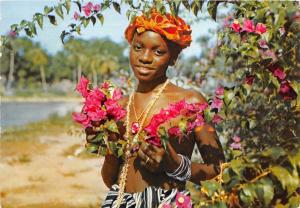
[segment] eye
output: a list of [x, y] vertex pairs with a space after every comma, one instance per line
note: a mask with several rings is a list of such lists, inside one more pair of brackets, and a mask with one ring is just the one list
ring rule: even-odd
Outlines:
[[138, 51], [142, 49], [142, 46], [140, 45], [134, 45], [134, 50]]
[[164, 55], [165, 52], [161, 50], [155, 50], [155, 54], [158, 56], [160, 56]]

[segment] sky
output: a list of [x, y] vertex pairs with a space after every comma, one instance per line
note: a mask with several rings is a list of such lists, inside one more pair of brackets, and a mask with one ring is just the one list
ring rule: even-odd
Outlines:
[[[10, 29], [10, 25], [21, 22], [22, 19], [31, 20], [33, 15], [37, 12], [43, 12], [44, 6], [53, 6], [58, 4], [59, 0], [0, 0], [0, 34], [2, 35], [7, 34]], [[85, 39], [109, 37], [112, 40], [116, 42], [120, 42], [124, 41], [124, 31], [129, 23], [125, 14], [124, 6], [121, 9], [121, 14], [119, 14], [113, 10], [107, 10], [103, 13], [105, 21], [102, 27], [98, 20], [94, 27], [91, 22], [87, 28], [82, 28], [82, 35], [77, 37]], [[59, 26], [53, 26], [48, 20], [44, 18], [44, 27], [42, 31], [37, 25], [37, 31], [38, 35], [32, 39], [39, 42], [43, 48], [47, 50], [50, 54], [54, 54], [63, 48], [60, 38], [60, 35], [63, 30], [67, 28], [67, 25], [75, 21], [73, 18], [74, 11], [78, 11], [78, 7], [73, 3], [69, 15], [65, 15], [64, 21], [58, 17], [57, 21]], [[199, 37], [208, 34], [209, 29], [215, 29], [218, 25], [212, 20], [202, 20], [198, 23], [191, 25], [192, 31], [192, 37], [193, 41], [190, 47], [183, 51], [185, 57], [193, 56], [191, 55], [199, 56], [202, 50], [195, 40]], [[94, 0], [93, 3], [100, 3], [102, 0]], [[191, 18], [188, 13], [185, 17], [188, 19]], [[24, 36], [24, 31], [19, 35]], [[84, 0], [84, 4], [88, 2]], [[201, 14], [199, 15], [203, 16], [206, 14]]]

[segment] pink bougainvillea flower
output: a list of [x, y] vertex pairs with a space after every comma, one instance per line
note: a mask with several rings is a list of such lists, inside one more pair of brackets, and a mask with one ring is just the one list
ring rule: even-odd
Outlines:
[[93, 3], [92, 2], [88, 2], [85, 6], [82, 7], [83, 12], [84, 10], [85, 16], [90, 16], [91, 13], [93, 8]]
[[146, 142], [155, 146], [160, 147], [162, 146], [161, 141], [161, 139], [157, 136], [155, 137], [151, 137], [145, 138], [145, 140]]
[[262, 23], [257, 23], [255, 30], [256, 33], [259, 34], [264, 34], [267, 30], [266, 26]]
[[245, 31], [251, 33], [249, 32], [254, 32], [255, 28], [254, 29], [254, 25], [252, 21], [253, 20], [245, 19], [243, 23], [243, 27], [242, 31]]
[[172, 208], [171, 204], [168, 203], [164, 203], [162, 206], [162, 208]]
[[134, 133], [134, 135], [138, 132], [139, 128], [139, 124], [137, 122], [133, 122], [132, 124], [131, 131], [133, 135]]
[[79, 20], [78, 19], [80, 16], [78, 12], [76, 10], [73, 16], [75, 20]]
[[16, 31], [11, 30], [11, 32], [10, 30], [8, 36], [12, 38], [16, 37], [17, 34]]
[[285, 79], [286, 75], [284, 71], [282, 70], [284, 69], [278, 68], [274, 70], [273, 75], [276, 77], [280, 80], [281, 80]]
[[280, 85], [279, 93], [283, 98], [285, 100], [291, 100], [296, 98], [297, 96], [297, 94], [292, 87], [291, 87], [289, 82], [285, 80], [286, 81], [282, 81]]
[[110, 86], [109, 82], [103, 82], [101, 86], [101, 88], [108, 89]]
[[241, 27], [238, 21], [239, 20], [234, 20], [232, 24], [231, 23], [231, 27], [235, 32], [239, 33], [241, 29]]
[[296, 22], [300, 22], [300, 12], [298, 11], [296, 11], [292, 17], [292, 20]]
[[84, 126], [84, 128], [90, 127], [91, 125], [91, 121], [87, 115], [82, 113], [78, 113], [74, 112], [75, 113], [72, 113], [73, 120], [79, 123]]
[[126, 114], [126, 110], [122, 108], [122, 106], [117, 103], [118, 102], [112, 99], [108, 99], [104, 102], [104, 106], [105, 105], [108, 116], [108, 117], [110, 116], [117, 120], [119, 120], [123, 118]]
[[76, 89], [85, 99], [88, 96], [89, 92], [88, 88], [89, 80], [87, 79], [83, 76], [81, 76], [80, 80], [76, 87]]
[[192, 204], [191, 199], [190, 197], [183, 194], [179, 192], [177, 192], [175, 200], [176, 204], [177, 207], [180, 208], [192, 208]]
[[212, 110], [213, 109], [218, 109], [219, 112], [223, 104], [223, 101], [220, 99], [216, 97], [215, 97], [212, 102], [210, 106]]
[[266, 49], [270, 49], [269, 48], [267, 44], [267, 41], [263, 39], [261, 39], [260, 41], [259, 39], [259, 43], [258, 41], [260, 48]]
[[252, 85], [255, 78], [255, 76], [253, 75], [247, 75], [245, 79], [246, 84], [251, 85]]
[[240, 150], [241, 148], [241, 143], [238, 143], [234, 142], [230, 144], [230, 146], [233, 150], [234, 149]]
[[215, 114], [212, 120], [212, 122], [216, 124], [220, 123], [223, 119], [220, 115], [216, 114]]
[[222, 96], [224, 93], [224, 88], [222, 86], [218, 86], [215, 91], [215, 94], [218, 96]]
[[241, 139], [240, 137], [235, 135], [232, 139], [233, 141], [238, 143], [239, 141], [240, 143]]
[[100, 4], [97, 4], [93, 6], [93, 10], [96, 12], [100, 11], [101, 7]]
[[259, 52], [262, 57], [262, 58], [266, 59], [270, 58], [274, 61], [272, 62], [275, 62], [277, 61], [277, 57], [274, 51], [273, 50], [269, 50], [269, 49], [267, 50], [259, 50]]
[[172, 127], [168, 129], [168, 133], [170, 137], [181, 137], [182, 135], [182, 133], [179, 127], [177, 126], [173, 126], [175, 127]]
[[122, 93], [121, 89], [115, 89], [113, 92], [113, 94], [112, 99], [116, 101], [120, 99], [122, 97]]
[[106, 111], [103, 110], [99, 108], [97, 109], [95, 110], [97, 111], [91, 111], [87, 112], [87, 114], [93, 122], [94, 121], [101, 121], [107, 119], [106, 115]]

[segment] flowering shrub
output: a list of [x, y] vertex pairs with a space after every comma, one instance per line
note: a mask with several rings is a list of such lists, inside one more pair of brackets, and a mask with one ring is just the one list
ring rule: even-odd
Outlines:
[[125, 141], [119, 140], [114, 141], [112, 135], [114, 133], [118, 135], [120, 134], [118, 128], [117, 122], [118, 122], [125, 116], [126, 112], [118, 102], [121, 98], [122, 94], [121, 90], [117, 89], [113, 89], [112, 90], [113, 86], [107, 82], [103, 83], [100, 88], [96, 87], [94, 88], [90, 85], [89, 80], [84, 77], [81, 77], [80, 82], [77, 84], [76, 89], [82, 96], [84, 99], [84, 104], [80, 113], [75, 112], [72, 114], [73, 120], [81, 124], [86, 131], [92, 131], [94, 130], [98, 132], [97, 136], [91, 139], [86, 145], [88, 151], [93, 152], [97, 152], [98, 154], [105, 155], [108, 153], [113, 154], [119, 156], [123, 155], [121, 150]]

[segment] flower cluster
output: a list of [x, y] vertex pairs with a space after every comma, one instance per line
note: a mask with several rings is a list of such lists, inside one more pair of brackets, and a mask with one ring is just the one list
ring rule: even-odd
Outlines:
[[102, 84], [101, 88], [97, 87], [93, 89], [90, 89], [90, 85], [89, 80], [82, 76], [77, 86], [76, 85], [76, 90], [81, 94], [84, 99], [84, 104], [81, 112], [78, 113], [76, 112], [73, 113], [73, 119], [77, 122], [83, 125], [84, 128], [90, 127], [94, 125], [94, 126], [98, 126], [102, 123], [109, 119], [113, 119], [117, 121], [121, 119], [125, 116], [126, 112], [118, 102], [118, 100], [122, 97], [122, 93], [120, 89], [114, 89], [111, 96], [109, 90], [110, 84], [106, 82]]
[[[88, 2], [86, 5], [82, 6], [82, 10], [83, 10], [86, 17], [89, 17], [92, 13], [92, 12], [96, 13], [100, 11], [101, 7], [100, 4], [95, 4], [95, 6], [92, 2]], [[77, 12], [75, 12], [73, 16], [75, 20], [79, 20], [77, 19], [80, 18], [80, 14]]]
[[230, 147], [233, 149], [239, 149], [237, 150], [241, 149], [241, 145], [240, 141], [241, 141], [240, 137], [235, 135], [232, 139], [234, 142], [230, 144]]
[[262, 35], [260, 34], [264, 34], [267, 30], [266, 26], [262, 23], [257, 23], [256, 26], [254, 25], [253, 21], [248, 19], [244, 19], [243, 24], [243, 26], [241, 26], [238, 20], [234, 20], [232, 24], [231, 23], [231, 28], [236, 32], [238, 33], [243, 32], [254, 33], [252, 32]]

